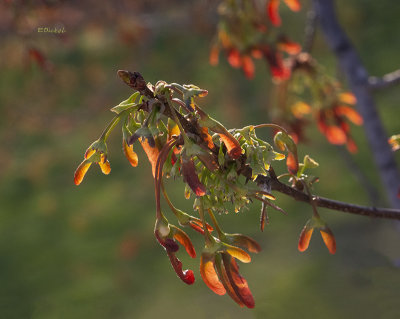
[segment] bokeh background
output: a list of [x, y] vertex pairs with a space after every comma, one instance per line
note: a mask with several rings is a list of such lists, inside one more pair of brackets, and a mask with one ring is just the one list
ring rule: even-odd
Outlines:
[[[110, 138], [109, 149], [112, 171], [109, 176], [102, 175], [98, 167], [93, 167], [80, 187], [73, 185], [73, 173], [88, 145], [97, 138], [111, 117], [110, 108], [130, 96], [130, 89], [115, 76], [118, 69], [137, 70], [152, 84], [161, 79], [169, 82], [192, 83], [209, 90], [209, 95], [201, 100], [203, 107], [229, 127], [239, 127], [268, 121], [267, 111], [272, 102], [270, 74], [262, 62], [256, 61], [256, 78], [248, 82], [238, 70], [230, 68], [223, 57], [217, 67], [210, 66], [207, 60], [218, 17], [215, 1], [93, 1], [8, 1], [0, 4], [0, 318], [303, 318], [400, 318], [400, 228], [398, 223], [321, 210], [323, 216], [335, 233], [338, 247], [336, 255], [329, 255], [318, 233], [314, 234], [309, 250], [303, 254], [297, 251], [298, 236], [311, 211], [309, 206], [278, 194], [278, 202], [290, 215], [286, 216], [271, 211], [271, 223], [262, 234], [259, 230], [259, 205], [255, 203], [249, 211], [218, 217], [226, 231], [244, 233], [256, 239], [264, 249], [247, 264], [241, 264], [241, 271], [248, 281], [256, 300], [255, 310], [241, 309], [230, 298], [215, 295], [202, 283], [198, 268], [199, 259], [192, 260], [183, 253], [179, 255], [185, 266], [194, 269], [197, 281], [193, 286], [184, 285], [175, 275], [163, 250], [154, 239], [153, 232], [155, 205], [151, 170], [142, 151], [138, 149], [139, 166], [134, 170], [121, 153], [121, 136], [117, 129]], [[372, 75], [381, 75], [398, 68], [400, 47], [398, 14], [400, 6], [396, 1], [351, 0], [337, 2], [339, 18]], [[321, 163], [317, 173], [321, 181], [315, 190], [319, 195], [369, 206], [371, 201], [364, 186], [350, 168], [355, 163], [364, 173], [374, 188], [381, 194], [380, 205], [387, 205], [362, 128], [352, 127], [360, 151], [354, 156], [351, 166], [338, 148], [328, 144], [312, 125], [306, 131], [311, 140], [300, 147], [300, 158], [307, 153]], [[375, 93], [380, 113], [389, 134], [400, 133], [399, 114], [400, 91], [395, 87]], [[303, 11], [295, 14], [282, 5], [281, 10], [285, 31], [301, 43], [304, 37], [305, 16], [311, 1], [303, 1]], [[318, 32], [313, 53], [330, 74], [341, 77], [335, 60]], [[182, 181], [168, 184], [168, 191], [178, 207], [190, 212], [193, 201], [184, 199]], [[38, 33], [37, 27], [55, 27], [66, 29], [64, 34]], [[188, 230], [199, 254], [203, 246], [198, 235]]]

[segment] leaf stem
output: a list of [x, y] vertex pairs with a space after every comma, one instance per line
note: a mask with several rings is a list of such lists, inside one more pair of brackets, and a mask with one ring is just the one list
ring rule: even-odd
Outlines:
[[207, 209], [209, 215], [213, 223], [218, 234], [220, 239], [225, 236], [224, 232], [221, 229], [219, 225], [217, 220], [216, 219], [214, 214], [211, 209]]
[[212, 237], [208, 230], [207, 225], [205, 218], [204, 211], [203, 201], [201, 197], [198, 197], [199, 201], [199, 209], [198, 209], [201, 222], [202, 222], [203, 226], [205, 241], [207, 246], [211, 245], [213, 241]]
[[263, 124], [256, 125], [255, 124], [254, 129], [267, 127], [272, 128], [274, 128], [284, 132], [287, 134], [289, 134], [286, 129], [279, 125], [271, 123], [265, 123]]

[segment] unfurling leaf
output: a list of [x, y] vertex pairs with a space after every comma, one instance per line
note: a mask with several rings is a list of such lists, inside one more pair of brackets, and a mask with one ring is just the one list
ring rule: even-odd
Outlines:
[[187, 183], [194, 193], [198, 196], [203, 196], [206, 194], [206, 190], [205, 186], [201, 183], [196, 172], [195, 166], [192, 159], [182, 155], [181, 158], [181, 171], [183, 178], [184, 182]]
[[157, 160], [159, 154], [159, 150], [155, 144], [154, 142], [154, 145], [151, 145], [148, 138], [140, 138], [139, 140], [141, 145], [145, 152], [152, 167], [152, 171], [153, 177], [155, 176], [155, 172]]
[[138, 157], [136, 153], [135, 153], [133, 149], [133, 145], [128, 145], [124, 138], [123, 143], [123, 150], [126, 157], [132, 166], [135, 167], [138, 165]]
[[352, 108], [348, 106], [340, 105], [341, 106], [336, 106], [334, 109], [336, 114], [339, 115], [347, 117], [347, 119], [357, 125], [362, 125], [363, 123], [363, 119], [359, 113], [355, 110]]
[[305, 155], [304, 160], [304, 167], [305, 169], [314, 168], [318, 167], [320, 165], [317, 162], [308, 155]]

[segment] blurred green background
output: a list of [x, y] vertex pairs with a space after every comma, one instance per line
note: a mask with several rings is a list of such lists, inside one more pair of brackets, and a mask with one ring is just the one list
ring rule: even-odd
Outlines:
[[[338, 248], [335, 256], [329, 255], [318, 233], [314, 234], [308, 252], [297, 252], [297, 240], [302, 227], [311, 214], [310, 207], [277, 194], [277, 203], [290, 213], [287, 217], [271, 211], [271, 223], [262, 234], [259, 230], [259, 205], [255, 203], [249, 211], [218, 217], [226, 231], [243, 233], [256, 239], [264, 249], [249, 264], [241, 265], [241, 272], [248, 281], [256, 302], [255, 310], [241, 309], [230, 298], [215, 295], [202, 283], [198, 268], [199, 259], [192, 260], [182, 252], [178, 254], [185, 266], [195, 270], [196, 282], [193, 286], [184, 285], [175, 275], [166, 255], [153, 236], [155, 204], [150, 166], [138, 146], [139, 166], [134, 170], [121, 153], [121, 136], [117, 129], [108, 142], [112, 173], [105, 177], [95, 165], [78, 188], [73, 183], [73, 174], [88, 145], [97, 138], [113, 114], [107, 110], [132, 94], [116, 75], [118, 69], [140, 71], [152, 84], [161, 79], [169, 82], [192, 83], [209, 90], [209, 95], [201, 100], [203, 107], [229, 127], [239, 127], [268, 121], [267, 109], [271, 101], [271, 80], [265, 64], [257, 60], [255, 80], [247, 81], [239, 70], [231, 69], [223, 57], [217, 68], [208, 65], [208, 54], [217, 19], [215, 1], [117, 1], [101, 4], [95, 1], [9, 1], [1, 2], [0, 15], [0, 283], [0, 318], [305, 318], [400, 318], [400, 227], [398, 223], [320, 210], [335, 234]], [[381, 75], [397, 68], [400, 49], [398, 16], [400, 5], [393, 1], [337, 1], [340, 20], [372, 75]], [[360, 204], [370, 205], [370, 199], [336, 147], [329, 145], [314, 127], [306, 129], [311, 141], [300, 146], [300, 158], [307, 153], [321, 163], [317, 173], [321, 181], [315, 190], [319, 195]], [[375, 93], [379, 111], [389, 134], [400, 133], [398, 110], [400, 92], [397, 87]], [[359, 151], [353, 158], [377, 190], [382, 190], [362, 128], [352, 127]], [[302, 12], [295, 14], [282, 5], [283, 29], [301, 44], [308, 2], [304, 0]], [[339, 75], [335, 61], [318, 32], [313, 53], [332, 75]], [[184, 200], [182, 182], [168, 183], [168, 191], [178, 207], [191, 213], [192, 200]], [[36, 27], [63, 26], [67, 32], [61, 35], [38, 33]], [[29, 54], [30, 47], [39, 50], [47, 59], [44, 70]], [[187, 230], [194, 241], [199, 256], [203, 244], [197, 233]], [[387, 205], [382, 193], [381, 205]]]

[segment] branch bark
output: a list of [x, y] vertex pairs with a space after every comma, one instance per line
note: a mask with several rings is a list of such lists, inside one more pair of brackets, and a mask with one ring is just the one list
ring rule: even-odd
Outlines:
[[370, 76], [368, 80], [369, 81], [369, 85], [371, 89], [380, 89], [388, 87], [397, 83], [400, 83], [400, 69], [390, 73], [383, 75], [385, 76], [380, 77]]
[[348, 80], [350, 87], [357, 99], [357, 107], [364, 120], [364, 129], [377, 167], [382, 181], [392, 207], [400, 208], [400, 199], [396, 196], [400, 186], [400, 175], [395, 162], [394, 156], [387, 142], [387, 135], [377, 112], [374, 100], [370, 92], [369, 75], [348, 37], [342, 29], [337, 20], [332, 0], [314, 0], [314, 7], [320, 22], [321, 27], [329, 46], [335, 54]]
[[[357, 205], [343, 202], [322, 197], [318, 196], [313, 196], [313, 199], [317, 206], [327, 208], [333, 210], [345, 212], [364, 216], [368, 216], [377, 218], [381, 218], [392, 219], [400, 220], [400, 210], [398, 209], [381, 208]], [[269, 179], [269, 185], [271, 186], [271, 190], [277, 191], [285, 194], [295, 199], [295, 200], [310, 203], [310, 196], [300, 191], [281, 182], [271, 174], [271, 178], [267, 177], [263, 177]]]

